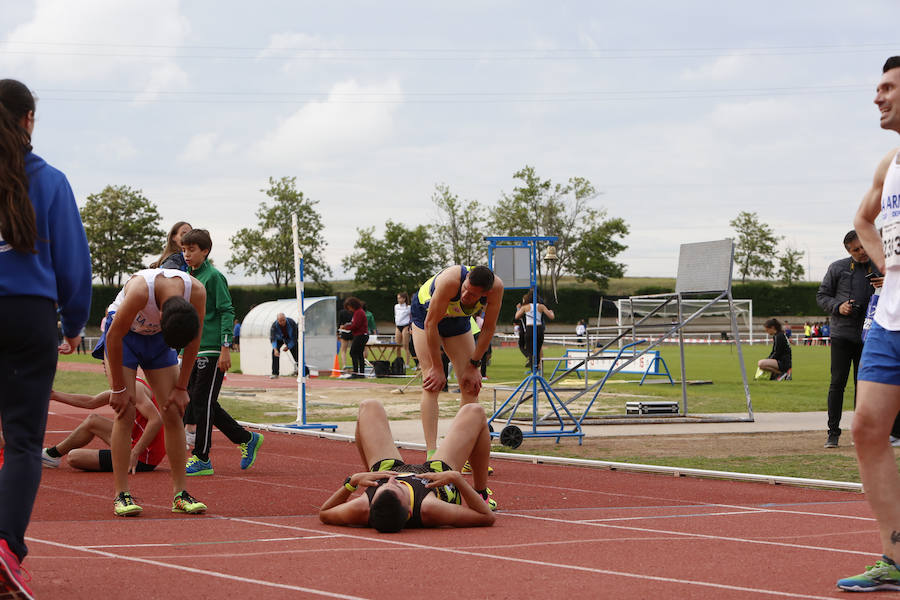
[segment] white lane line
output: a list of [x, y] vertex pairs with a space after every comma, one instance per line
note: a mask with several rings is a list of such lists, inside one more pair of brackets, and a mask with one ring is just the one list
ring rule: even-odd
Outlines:
[[336, 537], [334, 534], [324, 534], [322, 535], [317, 535], [294, 537], [230, 540], [216, 541], [155, 543], [139, 544], [107, 544], [85, 545], [80, 547], [89, 549], [134, 548], [148, 548], [155, 547], [170, 548], [188, 546], [210, 546], [226, 544], [245, 544], [271, 542], [296, 541], [305, 540], [326, 539]]
[[[794, 598], [800, 598], [814, 600], [828, 600], [832, 597], [799, 594], [792, 592], [786, 592], [692, 580], [665, 577], [629, 572], [624, 572], [528, 559], [436, 546], [431, 546], [387, 539], [383, 537], [375, 538], [363, 535], [336, 534], [354, 540], [364, 540], [410, 548], [455, 554], [480, 558], [485, 558], [563, 570], [570, 570], [629, 578], [712, 588]], [[225, 517], [224, 519], [260, 525], [302, 531], [317, 531], [306, 528], [240, 518]]]
[[580, 525], [650, 533], [663, 535], [707, 539], [764, 545], [770, 545], [782, 547], [827, 552], [850, 554], [868, 557], [880, 556], [871, 552], [865, 552], [799, 544], [795, 544], [747, 538], [742, 538], [695, 533], [616, 525], [583, 521], [577, 521], [504, 512], [496, 514], [500, 516], [505, 516], [575, 525]]
[[41, 543], [76, 551], [91, 553], [110, 558], [118, 559], [172, 569], [200, 575], [275, 588], [308, 593], [321, 596], [351, 600], [367, 600], [363, 597], [328, 592], [323, 590], [242, 577], [204, 569], [199, 569], [142, 558], [126, 556], [80, 546], [74, 546], [49, 540], [27, 537], [30, 542]]

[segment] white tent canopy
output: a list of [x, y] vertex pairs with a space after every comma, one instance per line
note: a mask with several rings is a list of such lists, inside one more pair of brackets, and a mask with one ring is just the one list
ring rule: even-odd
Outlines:
[[[260, 375], [270, 374], [272, 350], [269, 335], [271, 325], [276, 321], [278, 313], [283, 313], [299, 323], [297, 299], [293, 298], [265, 302], [254, 307], [246, 316], [241, 325], [240, 349], [242, 373]], [[336, 353], [336, 299], [333, 295], [324, 297], [308, 297], [304, 298], [305, 328], [305, 345], [306, 363], [312, 370], [331, 371]], [[281, 357], [280, 373], [290, 375], [294, 369], [293, 359], [289, 352], [282, 352]]]

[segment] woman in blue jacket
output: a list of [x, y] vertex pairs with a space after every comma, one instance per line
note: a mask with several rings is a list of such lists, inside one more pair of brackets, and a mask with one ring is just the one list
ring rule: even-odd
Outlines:
[[[27, 553], [24, 538], [41, 477], [41, 453], [51, 389], [56, 369], [57, 352], [71, 353], [80, 340], [80, 333], [87, 320], [91, 297], [91, 262], [86, 236], [71, 188], [65, 176], [31, 151], [35, 104], [33, 95], [24, 84], [14, 80], [0, 80], [0, 420], [5, 441], [5, 460], [0, 475], [0, 588], [17, 597], [33, 597], [19, 566]], [[57, 305], [62, 324], [64, 340], [57, 349]]]

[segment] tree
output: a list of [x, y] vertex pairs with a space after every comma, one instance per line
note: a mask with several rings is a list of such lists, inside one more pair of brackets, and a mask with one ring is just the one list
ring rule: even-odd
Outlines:
[[[615, 238], [628, 234], [628, 227], [622, 219], [606, 219], [606, 211], [590, 205], [599, 194], [588, 179], [572, 176], [565, 185], [555, 184], [550, 180], [540, 180], [533, 167], [527, 166], [513, 175], [520, 183], [511, 194], [503, 194], [490, 215], [491, 230], [498, 235], [521, 236], [558, 236], [556, 243], [558, 262], [555, 268], [557, 273], [568, 272], [574, 274], [579, 280], [592, 279], [602, 291], [610, 277], [620, 277], [624, 272], [624, 264], [614, 262], [614, 258], [627, 247]], [[538, 263], [538, 276], [543, 279], [543, 263]]]
[[772, 278], [774, 271], [774, 263], [776, 256], [776, 246], [781, 237], [775, 236], [770, 226], [760, 222], [756, 213], [741, 211], [738, 216], [729, 223], [738, 234], [738, 238], [735, 249], [735, 259], [742, 283], [745, 283], [748, 275], [754, 275], [766, 278]]
[[804, 256], [803, 251], [787, 247], [782, 255], [778, 256], [779, 264], [778, 278], [787, 285], [792, 285], [795, 281], [800, 281], [805, 274], [805, 270], [801, 262]]
[[437, 222], [431, 225], [431, 230], [437, 255], [441, 263], [446, 265], [455, 264], [475, 265], [485, 263], [487, 246], [481, 227], [485, 220], [485, 209], [476, 201], [461, 202], [446, 184], [436, 184], [432, 200], [438, 211]]
[[146, 267], [146, 256], [160, 253], [165, 243], [165, 232], [159, 228], [160, 216], [155, 205], [144, 196], [140, 190], [134, 190], [127, 186], [114, 186], [108, 185], [99, 193], [90, 195], [80, 212], [91, 251], [93, 273], [103, 284], [121, 286], [123, 276]]
[[283, 177], [277, 180], [269, 177], [269, 189], [261, 191], [274, 201], [272, 205], [262, 202], [256, 212], [258, 228], [241, 228], [230, 240], [232, 247], [232, 256], [226, 263], [226, 267], [233, 271], [240, 268], [249, 274], [259, 273], [267, 277], [278, 287], [292, 283], [294, 278], [293, 240], [291, 226], [291, 214], [298, 214], [298, 243], [304, 262], [304, 277], [321, 283], [332, 273], [324, 258], [324, 250], [327, 244], [322, 234], [323, 226], [321, 217], [315, 209], [317, 201], [306, 198], [302, 191], [296, 190], [296, 177]]
[[427, 227], [422, 224], [410, 230], [401, 224], [388, 220], [385, 224], [385, 236], [381, 241], [374, 236], [374, 227], [358, 229], [358, 238], [355, 245], [355, 252], [342, 260], [342, 266], [348, 271], [355, 271], [355, 282], [372, 285], [375, 289], [398, 292], [403, 291], [413, 292], [432, 275], [439, 266], [432, 250], [432, 245]]

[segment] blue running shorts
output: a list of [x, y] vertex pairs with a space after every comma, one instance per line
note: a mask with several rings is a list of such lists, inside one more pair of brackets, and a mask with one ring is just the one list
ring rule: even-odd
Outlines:
[[900, 386], [900, 331], [891, 331], [885, 329], [873, 320], [872, 326], [865, 340], [858, 375], [859, 380]]
[[[178, 353], [164, 342], [162, 333], [151, 335], [143, 335], [130, 331], [123, 337], [122, 352], [122, 363], [124, 367], [134, 370], [139, 366], [145, 370], [161, 369], [175, 365], [178, 361]], [[108, 313], [100, 340], [92, 352], [94, 358], [103, 359], [105, 355], [105, 347], [106, 335], [115, 313]]]

